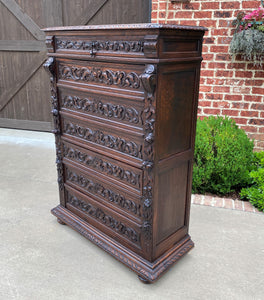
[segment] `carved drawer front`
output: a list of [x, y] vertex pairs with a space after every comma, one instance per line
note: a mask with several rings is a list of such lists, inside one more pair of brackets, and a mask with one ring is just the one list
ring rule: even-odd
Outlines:
[[132, 248], [135, 252], [140, 252], [142, 247], [141, 244], [141, 226], [103, 205], [91, 198], [87, 196], [81, 192], [76, 190], [69, 186], [66, 186], [65, 192], [66, 196], [66, 207], [71, 211], [103, 232], [107, 234], [118, 241], [122, 240], [122, 241], [127, 247]]
[[104, 93], [92, 92], [91, 89], [84, 91], [80, 91], [74, 87], [70, 88], [59, 84], [59, 102], [62, 111], [81, 116], [87, 118], [87, 120], [95, 120], [119, 127], [127, 128], [130, 130], [137, 130], [142, 129], [143, 125], [142, 115], [144, 108], [144, 97], [138, 97], [113, 93]]
[[67, 141], [62, 141], [63, 153], [63, 161], [71, 163], [75, 163], [82, 166], [88, 172], [92, 171], [105, 178], [109, 181], [137, 195], [140, 195], [142, 187], [142, 179], [143, 177], [142, 170], [128, 165], [118, 161], [84, 148], [83, 147], [79, 147], [71, 143], [65, 142]]
[[122, 187], [112, 183], [105, 177], [100, 176], [100, 175], [93, 171], [88, 172], [75, 164], [70, 164], [65, 162], [64, 166], [65, 180], [66, 184], [71, 186], [79, 190], [95, 200], [127, 217], [132, 219], [136, 222], [140, 223], [142, 214], [141, 209], [141, 199], [140, 194], [134, 194], [130, 191]]
[[122, 161], [126, 163], [133, 164], [136, 166], [141, 166], [142, 162], [142, 154], [143, 132], [136, 132], [128, 130], [125, 128], [119, 128], [115, 126], [105, 126], [105, 124], [101, 122], [89, 121], [83, 118], [77, 118], [69, 114], [61, 112], [61, 116], [62, 136], [76, 144], [84, 147], [93, 151], [96, 151], [102, 154]]
[[97, 89], [104, 91], [122, 91], [129, 94], [140, 95], [144, 95], [144, 89], [140, 75], [144, 72], [145, 66], [141, 65], [124, 64], [100, 62], [84, 61], [79, 61], [66, 59], [62, 60], [58, 58], [57, 63], [58, 74], [57, 77], [59, 83], [81, 86]]
[[131, 36], [111, 36], [111, 38], [100, 37], [98, 36], [80, 36], [76, 38], [76, 36], [70, 36], [56, 36], [55, 43], [55, 51], [58, 53], [69, 53], [81, 55], [98, 56], [113, 56], [140, 57], [144, 56], [144, 46], [143, 37]]

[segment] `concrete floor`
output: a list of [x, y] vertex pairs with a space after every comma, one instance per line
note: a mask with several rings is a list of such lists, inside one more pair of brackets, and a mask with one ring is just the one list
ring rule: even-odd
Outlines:
[[137, 275], [67, 226], [59, 225], [49, 210], [58, 204], [58, 190], [56, 182], [54, 139], [51, 134], [34, 132], [0, 129], [0, 287], [0, 300], [19, 299], [31, 300], [90, 299], [154, 299], [242, 299], [264, 300], [264, 215], [202, 206], [192, 205], [190, 232], [196, 247], [158, 281], [152, 285], [144, 285], [137, 279]]

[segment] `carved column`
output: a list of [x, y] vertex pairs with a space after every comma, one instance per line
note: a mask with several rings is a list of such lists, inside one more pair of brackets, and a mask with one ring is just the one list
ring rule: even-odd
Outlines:
[[152, 235], [153, 229], [152, 218], [152, 204], [153, 200], [154, 184], [153, 168], [154, 164], [154, 147], [155, 125], [155, 111], [156, 105], [155, 101], [156, 75], [156, 67], [153, 65], [146, 65], [145, 71], [140, 77], [145, 90], [145, 95], [146, 99], [145, 104], [145, 108], [143, 112], [144, 134], [143, 157], [144, 176], [143, 179], [143, 194], [142, 198], [143, 216], [144, 221], [142, 229], [144, 236], [146, 251], [149, 252], [152, 248]]
[[45, 63], [44, 62], [44, 67], [47, 72], [49, 73], [50, 77], [51, 100], [52, 111], [51, 111], [53, 116], [54, 130], [52, 131], [55, 135], [56, 158], [57, 171], [58, 175], [58, 182], [60, 194], [60, 201], [61, 205], [65, 206], [64, 193], [63, 175], [63, 171], [62, 156], [63, 158], [61, 141], [60, 137], [61, 133], [61, 129], [59, 111], [59, 104], [57, 94], [57, 92], [55, 74], [55, 61], [53, 57], [49, 57]]

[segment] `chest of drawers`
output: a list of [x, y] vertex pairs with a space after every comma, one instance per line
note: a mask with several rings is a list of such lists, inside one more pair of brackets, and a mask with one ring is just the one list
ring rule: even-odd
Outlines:
[[194, 246], [188, 234], [192, 172], [192, 163], [194, 148], [202, 43], [205, 28], [154, 24], [138, 24], [136, 25], [117, 25], [51, 28], [45, 29], [49, 57], [44, 66], [50, 72], [52, 111], [54, 118], [54, 123], [60, 203], [52, 212], [60, 223], [68, 225], [136, 272], [143, 282], [153, 282]]

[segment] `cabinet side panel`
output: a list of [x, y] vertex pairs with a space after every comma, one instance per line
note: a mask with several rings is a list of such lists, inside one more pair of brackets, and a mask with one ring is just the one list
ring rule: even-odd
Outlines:
[[174, 167], [169, 169], [162, 172], [158, 175], [159, 189], [158, 194], [159, 200], [157, 210], [158, 210], [157, 227], [157, 238], [156, 242], [158, 244], [176, 232], [180, 229], [185, 225], [185, 215], [187, 191], [188, 177], [188, 168], [189, 164], [188, 161], [181, 161]]
[[157, 130], [156, 157], [157, 163], [156, 174], [157, 180], [155, 204], [155, 246], [155, 257], [158, 257], [164, 253], [176, 243], [180, 242], [188, 233], [188, 224], [190, 204], [191, 188], [191, 168], [193, 156], [197, 104], [198, 98], [199, 62], [188, 62], [169, 65], [161, 65], [158, 70], [159, 78], [157, 95]]
[[161, 67], [161, 73], [159, 86], [160, 96], [160, 103], [158, 104], [159, 110], [158, 135], [159, 142], [157, 146], [158, 150], [159, 159], [162, 159], [174, 154], [188, 150], [191, 146], [191, 133], [193, 114], [193, 107], [196, 71], [195, 67], [185, 66], [185, 68], [173, 66], [163, 71], [163, 67]]

